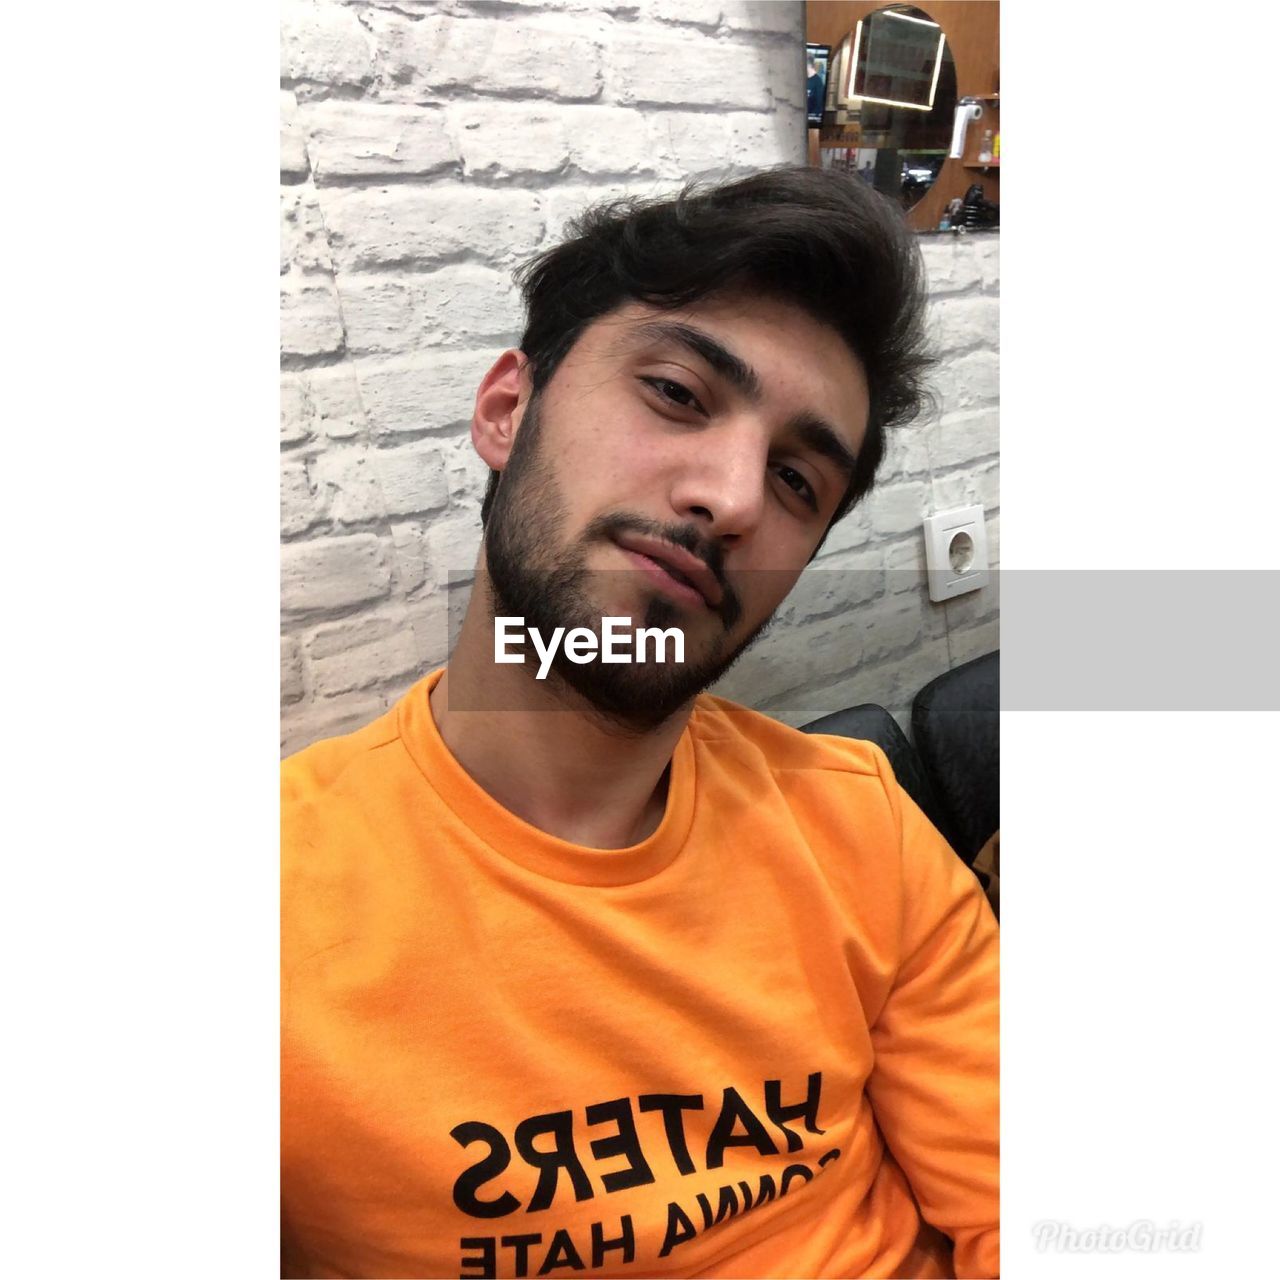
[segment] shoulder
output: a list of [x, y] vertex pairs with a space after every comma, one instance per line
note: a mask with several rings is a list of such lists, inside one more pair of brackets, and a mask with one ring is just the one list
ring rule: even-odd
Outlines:
[[803, 826], [811, 821], [847, 823], [854, 815], [865, 830], [876, 830], [883, 841], [900, 822], [900, 789], [884, 751], [872, 741], [803, 732], [761, 713], [719, 697], [705, 695], [698, 700], [691, 724], [696, 742], [702, 747], [709, 769], [747, 789], [758, 788], [780, 795]]
[[693, 722], [701, 792], [749, 832], [755, 854], [785, 863], [784, 883], [793, 886], [821, 883], [839, 912], [891, 970], [903, 897], [904, 875], [902, 845], [905, 800], [883, 750], [871, 741], [802, 732], [763, 714], [718, 697], [705, 696], [698, 701]]
[[376, 759], [383, 749], [399, 741], [399, 729], [397, 711], [393, 708], [371, 723], [351, 733], [319, 741], [288, 757], [281, 763], [281, 794], [282, 816], [289, 817], [310, 804], [341, 795], [353, 784], [358, 789], [361, 777], [369, 766], [376, 766]]
[[703, 695], [697, 700], [692, 724], [697, 738], [712, 747], [749, 753], [758, 763], [776, 776], [789, 773], [836, 774], [882, 787], [889, 767], [883, 750], [870, 741], [820, 734], [810, 734], [734, 702], [712, 695]]

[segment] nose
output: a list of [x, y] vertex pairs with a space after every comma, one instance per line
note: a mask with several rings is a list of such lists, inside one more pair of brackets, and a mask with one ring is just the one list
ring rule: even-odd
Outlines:
[[727, 425], [720, 430], [703, 432], [691, 437], [681, 455], [669, 498], [678, 515], [697, 524], [705, 534], [732, 546], [754, 531], [762, 518], [767, 476], [767, 445], [762, 435], [746, 426], [731, 427]]

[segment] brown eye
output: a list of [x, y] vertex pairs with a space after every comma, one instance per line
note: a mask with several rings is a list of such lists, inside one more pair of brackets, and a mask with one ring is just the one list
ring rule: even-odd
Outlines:
[[817, 500], [813, 488], [803, 476], [793, 468], [783, 466], [778, 468], [777, 473], [784, 483], [806, 502], [806, 504], [815, 510], [817, 509]]
[[695, 396], [688, 388], [673, 380], [665, 378], [643, 377], [641, 381], [655, 391], [661, 398], [678, 407], [692, 409], [705, 415], [705, 411]]

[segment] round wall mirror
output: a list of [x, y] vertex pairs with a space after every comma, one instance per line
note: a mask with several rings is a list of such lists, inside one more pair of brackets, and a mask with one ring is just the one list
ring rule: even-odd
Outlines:
[[956, 73], [950, 49], [939, 24], [916, 6], [896, 5], [879, 9], [857, 22], [853, 32], [840, 48], [828, 84], [826, 122], [835, 127], [821, 144], [821, 164], [856, 172], [878, 190], [910, 210], [932, 186], [948, 154], [957, 100]]

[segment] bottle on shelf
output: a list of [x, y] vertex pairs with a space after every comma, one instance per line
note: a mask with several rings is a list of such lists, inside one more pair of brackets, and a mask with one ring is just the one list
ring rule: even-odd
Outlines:
[[978, 162], [981, 164], [989, 164], [993, 158], [993, 134], [991, 129], [986, 129], [983, 134], [978, 155]]

